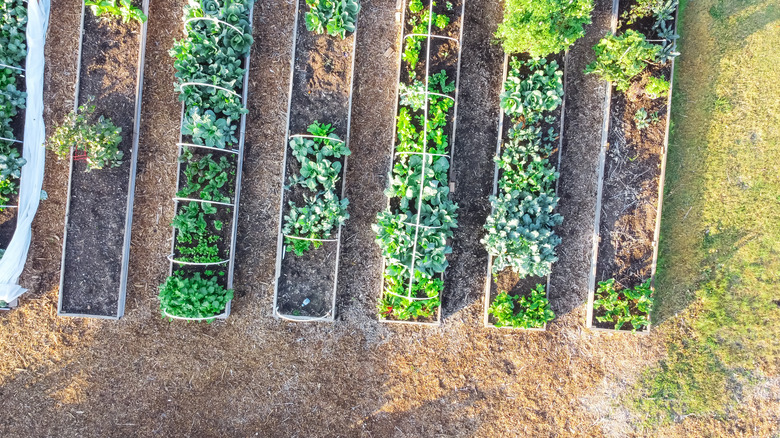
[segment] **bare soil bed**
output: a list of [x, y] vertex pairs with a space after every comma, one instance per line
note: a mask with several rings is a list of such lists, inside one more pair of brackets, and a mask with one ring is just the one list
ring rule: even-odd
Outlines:
[[[653, 272], [654, 237], [659, 209], [659, 181], [661, 177], [661, 160], [664, 153], [664, 140], [668, 121], [666, 96], [652, 99], [641, 92], [649, 77], [662, 77], [669, 82], [671, 75], [671, 61], [663, 65], [651, 65], [626, 93], [613, 89], [610, 108], [610, 121], [599, 229], [600, 240], [597, 260], [596, 283], [615, 277], [615, 283], [622, 288], [633, 288], [650, 278]], [[636, 127], [635, 115], [638, 109], [645, 109], [648, 114], [657, 114], [657, 121], [651, 122], [650, 126], [641, 130]], [[648, 35], [654, 35], [652, 28], [655, 19], [651, 16], [622, 29], [630, 28]], [[604, 314], [604, 309], [594, 311], [593, 326], [600, 328], [613, 329], [615, 324], [598, 322], [595, 318]], [[632, 0], [620, 1], [619, 15], [633, 4]], [[629, 323], [624, 329], [631, 329]]]
[[[292, 76], [292, 92], [289, 110], [289, 135], [309, 135], [306, 128], [316, 121], [325, 124], [331, 124], [335, 134], [349, 145], [349, 118], [352, 88], [352, 66], [354, 53], [355, 35], [350, 33], [345, 39], [324, 34], [319, 35], [307, 30], [305, 16], [309, 9], [304, 0], [299, 0], [295, 59]], [[312, 249], [300, 257], [282, 250], [281, 268], [278, 279], [277, 312], [286, 315], [320, 318], [333, 317], [338, 270], [339, 244], [335, 242], [323, 242], [322, 247]], [[298, 186], [285, 190], [282, 205], [284, 216], [289, 212], [289, 200], [304, 206], [303, 195], [309, 191]], [[284, 184], [289, 185], [289, 177], [300, 172], [300, 163], [293, 157], [289, 147], [289, 140], [284, 140], [287, 155]], [[341, 158], [342, 168], [336, 190], [342, 196], [347, 159]], [[340, 230], [333, 233], [329, 239], [338, 240], [341, 236]], [[356, 23], [360, 26], [360, 14]]]
[[64, 274], [61, 293], [62, 300], [61, 311], [65, 313], [104, 316], [117, 316], [120, 311], [119, 300], [129, 185], [131, 170], [136, 82], [140, 37], [140, 25], [136, 22], [125, 23], [98, 19], [89, 9], [85, 8], [81, 73], [78, 95], [80, 105], [87, 103], [90, 96], [94, 97], [95, 113], [111, 119], [122, 131], [122, 141], [118, 147], [124, 154], [121, 166], [86, 172], [86, 161], [73, 160], [69, 217], [67, 221], [68, 232], [64, 255]]

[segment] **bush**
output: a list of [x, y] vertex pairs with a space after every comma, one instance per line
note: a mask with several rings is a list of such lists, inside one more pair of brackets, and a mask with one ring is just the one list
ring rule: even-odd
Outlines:
[[186, 278], [181, 271], [177, 271], [166, 280], [164, 284], [160, 286], [159, 296], [161, 309], [170, 315], [187, 318], [205, 318], [214, 316], [223, 313], [227, 304], [233, 297], [233, 290], [227, 290], [217, 282], [224, 272], [217, 274], [212, 271], [205, 271], [203, 277], [197, 272]]
[[593, 0], [506, 0], [503, 21], [499, 26], [496, 35], [502, 42], [504, 50], [507, 54], [528, 52], [532, 57], [542, 57], [565, 50], [584, 34], [583, 26], [590, 23], [593, 4]]
[[594, 48], [598, 59], [587, 66], [584, 72], [598, 74], [602, 79], [614, 83], [618, 91], [625, 91], [629, 89], [632, 79], [643, 72], [648, 64], [656, 61], [661, 47], [647, 42], [644, 34], [628, 29], [624, 34], [618, 36], [610, 34], [600, 40]]
[[90, 122], [96, 107], [90, 104], [94, 98], [90, 97], [87, 104], [80, 106], [77, 111], [73, 111], [66, 116], [62, 124], [56, 128], [54, 134], [49, 138], [47, 146], [61, 159], [66, 159], [70, 153], [72, 147], [74, 151], [86, 151], [86, 161], [87, 165], [86, 172], [96, 169], [101, 169], [105, 167], [117, 167], [122, 164], [123, 152], [118, 150], [118, 145], [122, 142], [121, 128], [115, 126], [110, 119], [100, 116], [94, 124]]
[[544, 285], [538, 283], [536, 288], [532, 290], [530, 296], [519, 297], [518, 295], [510, 296], [507, 292], [503, 291], [498, 294], [487, 311], [494, 317], [494, 326], [499, 327], [528, 328], [539, 328], [544, 326], [544, 324], [554, 319], [554, 313], [550, 308], [548, 299], [546, 298]]

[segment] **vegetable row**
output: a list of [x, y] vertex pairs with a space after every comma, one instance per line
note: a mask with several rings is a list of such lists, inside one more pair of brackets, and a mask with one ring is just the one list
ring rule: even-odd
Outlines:
[[229, 243], [235, 197], [235, 188], [239, 148], [239, 128], [242, 115], [247, 113], [241, 98], [245, 69], [244, 60], [253, 42], [250, 18], [252, 0], [190, 0], [184, 8], [185, 37], [175, 42], [170, 54], [174, 59], [177, 81], [175, 87], [183, 104], [179, 165], [180, 171], [177, 210], [172, 223], [175, 239], [172, 262], [176, 267], [160, 288], [159, 297], [164, 314], [178, 318], [209, 319], [224, 313], [234, 291], [226, 288], [226, 268], [229, 261]]

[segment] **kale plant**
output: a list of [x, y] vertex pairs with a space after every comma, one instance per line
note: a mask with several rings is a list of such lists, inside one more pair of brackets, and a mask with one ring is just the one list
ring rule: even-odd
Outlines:
[[584, 26], [591, 23], [591, 15], [593, 8], [593, 0], [505, 0], [503, 20], [499, 25], [495, 36], [502, 42], [504, 50], [507, 54], [529, 53], [532, 57], [543, 57], [566, 50], [578, 39], [585, 35]]

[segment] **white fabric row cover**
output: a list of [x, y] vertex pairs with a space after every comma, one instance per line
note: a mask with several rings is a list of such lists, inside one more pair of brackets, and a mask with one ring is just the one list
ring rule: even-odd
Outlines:
[[50, 9], [50, 0], [29, 0], [26, 40], [28, 50], [25, 68], [25, 82], [27, 95], [25, 116], [22, 157], [28, 162], [22, 167], [19, 191], [19, 203], [16, 230], [0, 262], [0, 301], [11, 302], [27, 290], [17, 284], [25, 264], [31, 240], [31, 225], [40, 202], [45, 162], [45, 129], [43, 111], [44, 48]]

